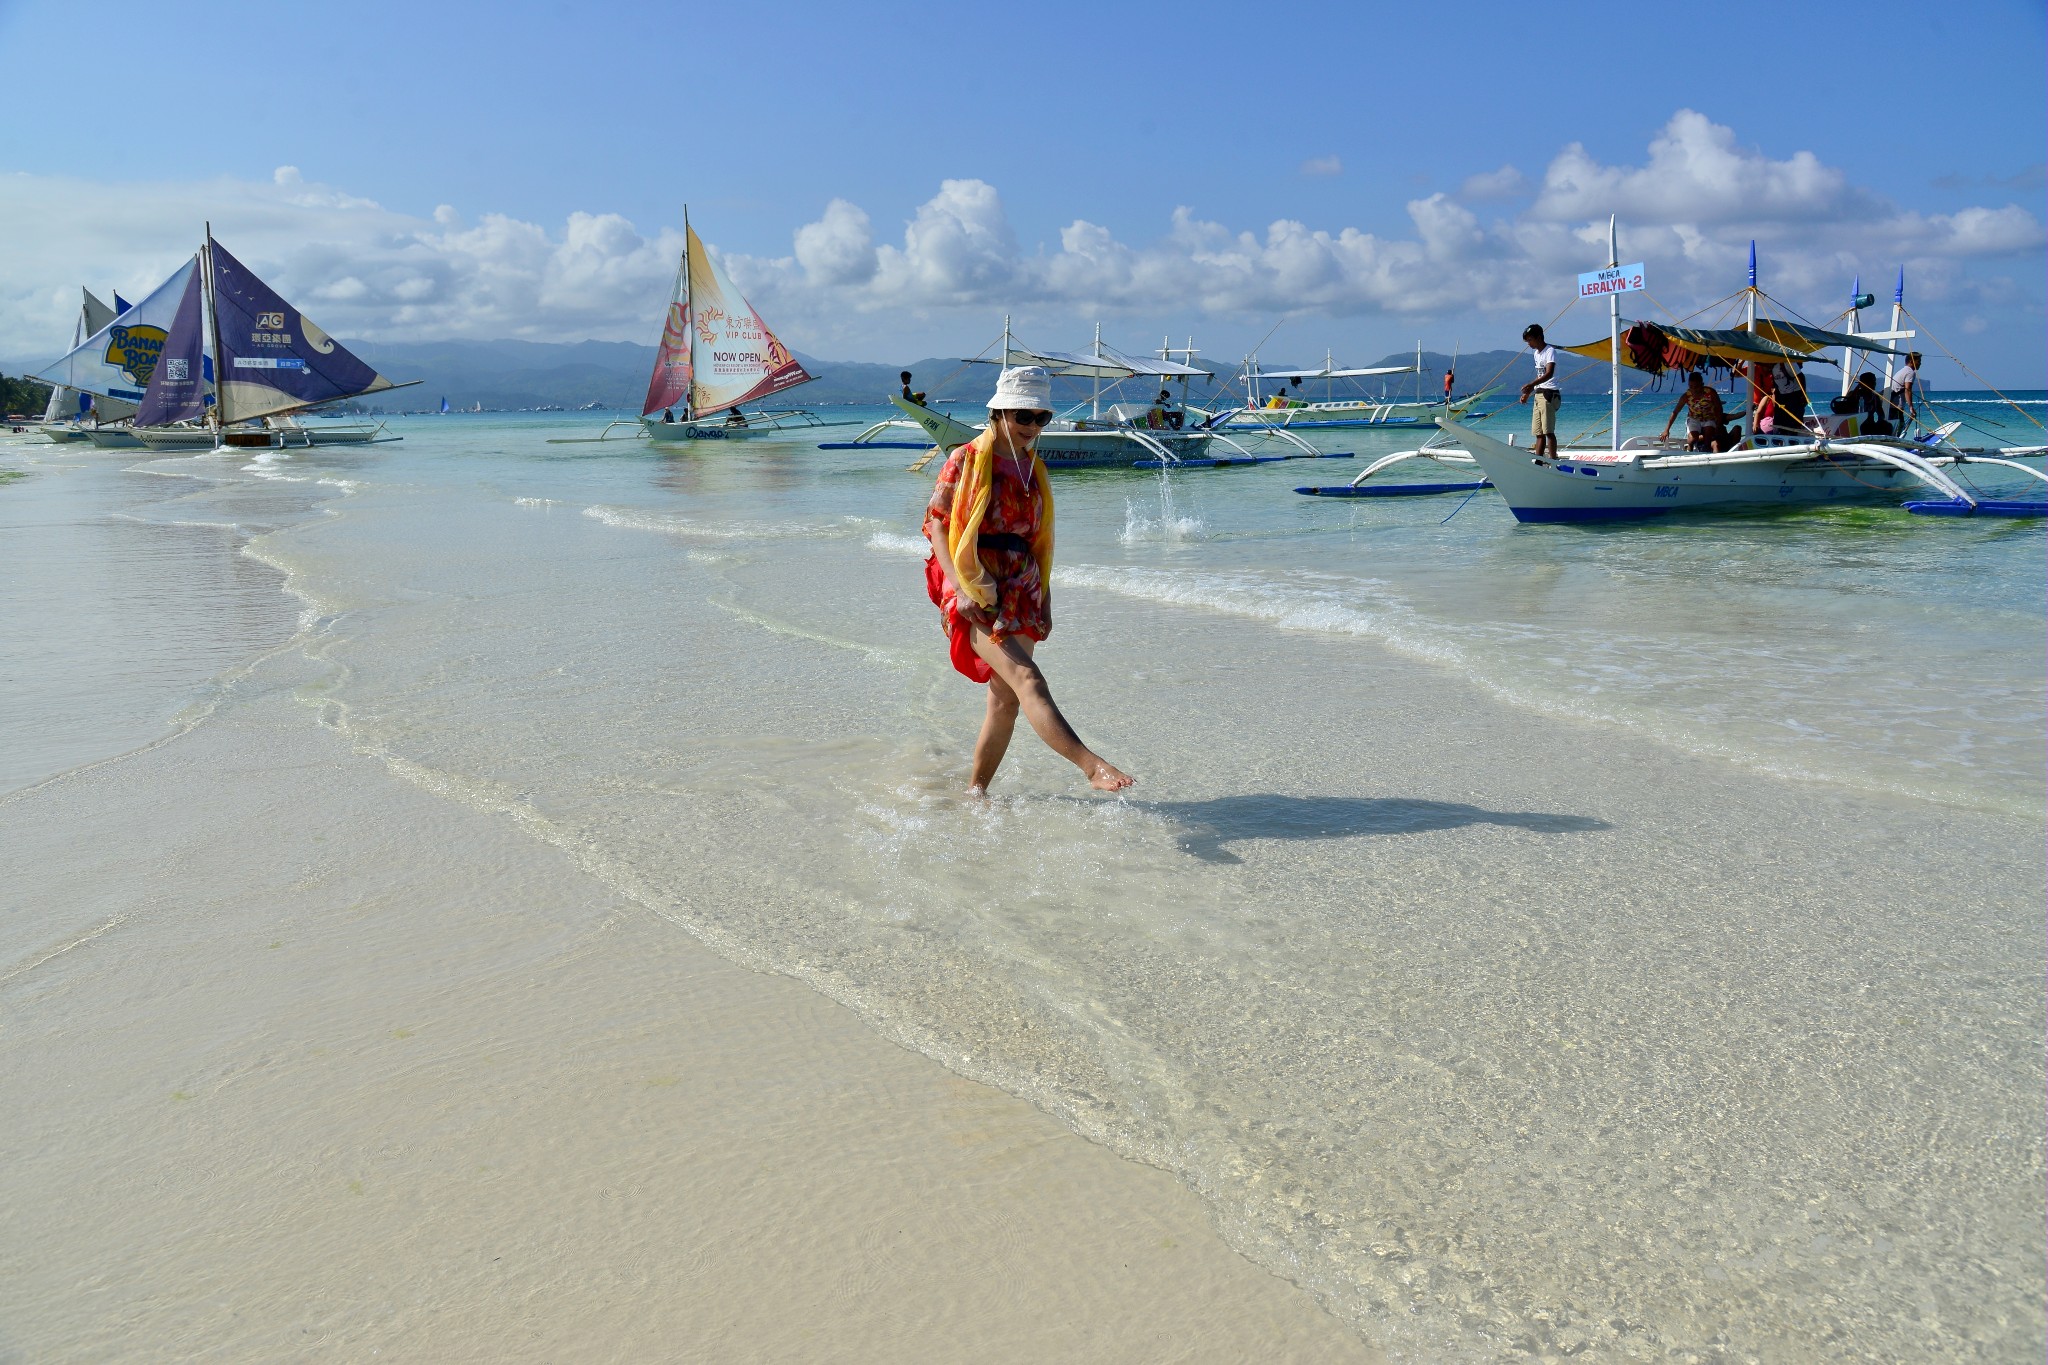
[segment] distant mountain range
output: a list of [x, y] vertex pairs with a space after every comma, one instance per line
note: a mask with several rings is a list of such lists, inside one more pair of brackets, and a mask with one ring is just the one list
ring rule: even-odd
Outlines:
[[[596, 406], [638, 412], [654, 361], [654, 347], [626, 342], [545, 343], [514, 340], [403, 343], [349, 340], [345, 344], [392, 380], [421, 380], [420, 385], [362, 400], [360, 406], [373, 412], [435, 410], [444, 396], [453, 407], [504, 410]], [[913, 387], [938, 399], [979, 404], [993, 388], [995, 367], [946, 358], [927, 357], [907, 365], [823, 360], [798, 353], [798, 359], [817, 379], [789, 395], [789, 402], [810, 406], [882, 402], [899, 389], [898, 373], [908, 367], [914, 374]], [[1465, 394], [1499, 372], [1498, 384], [1516, 388], [1534, 373], [1526, 349], [1489, 351], [1463, 356], [1458, 360], [1458, 390]], [[1567, 393], [1606, 392], [1607, 368], [1569, 355], [1559, 366]], [[1424, 352], [1423, 392], [1437, 397], [1449, 355]], [[1403, 396], [1414, 393], [1415, 379], [1404, 375], [1366, 381], [1366, 392]], [[1088, 381], [1059, 380], [1054, 395], [1063, 404], [1087, 397]], [[1230, 367], [1217, 365], [1220, 381], [1193, 386], [1198, 403], [1231, 379]], [[23, 373], [49, 361], [5, 362], [4, 373]], [[1372, 365], [1412, 364], [1414, 352], [1387, 355]], [[1122, 395], [1129, 401], [1145, 397], [1133, 384]], [[1265, 363], [1267, 376], [1284, 375], [1283, 366]], [[1311, 383], [1304, 396], [1319, 399], [1322, 386]]]
[[[422, 379], [418, 387], [365, 400], [366, 407], [385, 410], [434, 409], [444, 395], [452, 406], [501, 410], [553, 406], [575, 408], [588, 404], [637, 411], [653, 365], [655, 348], [630, 342], [549, 343], [505, 340], [414, 343], [347, 341], [347, 345], [391, 379]], [[789, 395], [789, 401], [809, 406], [882, 402], [898, 390], [900, 370], [913, 371], [913, 387], [938, 399], [980, 402], [993, 388], [994, 366], [967, 365], [957, 358], [928, 357], [903, 364], [826, 360], [798, 353], [797, 358], [817, 379]], [[1497, 383], [1517, 387], [1534, 373], [1527, 350], [1486, 351], [1458, 359], [1458, 389], [1465, 393], [1497, 373], [1504, 375]], [[1606, 368], [1569, 356], [1560, 367], [1566, 392], [1606, 392]], [[1450, 355], [1425, 351], [1423, 390], [1436, 397]], [[1410, 394], [1416, 381], [1405, 375], [1367, 381], [1367, 391]], [[1063, 403], [1085, 397], [1091, 386], [1085, 381], [1061, 380], [1055, 394]], [[1413, 352], [1390, 354], [1372, 365], [1412, 364]], [[1197, 402], [1219, 385], [1196, 383]], [[1267, 364], [1268, 375], [1281, 374], [1281, 367]]]

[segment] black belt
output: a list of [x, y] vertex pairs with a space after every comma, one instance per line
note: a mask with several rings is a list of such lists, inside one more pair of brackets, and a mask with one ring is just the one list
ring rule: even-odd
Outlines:
[[1032, 549], [1029, 541], [1023, 536], [1011, 533], [981, 533], [977, 537], [979, 547], [983, 549], [1027, 553]]

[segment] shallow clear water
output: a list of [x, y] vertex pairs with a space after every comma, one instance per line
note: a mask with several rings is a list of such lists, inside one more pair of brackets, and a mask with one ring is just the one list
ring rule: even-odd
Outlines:
[[[1519, 526], [1487, 496], [1351, 502], [1296, 497], [1293, 486], [1348, 479], [1344, 460], [1162, 475], [1107, 470], [1060, 476], [1054, 636], [1040, 657], [1083, 736], [1142, 781], [1127, 800], [1086, 796], [1067, 768], [1021, 734], [990, 803], [959, 800], [980, 693], [947, 669], [914, 538], [930, 476], [903, 473], [909, 452], [823, 453], [794, 440], [684, 450], [544, 443], [590, 423], [475, 417], [401, 421], [404, 443], [263, 460], [127, 461], [41, 452], [0, 504], [47, 509], [60, 476], [84, 497], [65, 516], [234, 523], [247, 567], [281, 573], [293, 597], [256, 625], [239, 591], [143, 565], [159, 596], [252, 623], [249, 636], [111, 610], [54, 580], [32, 598], [47, 667], [9, 644], [8, 673], [23, 713], [63, 715], [61, 692], [33, 681], [70, 668], [128, 736], [203, 701], [223, 662], [291, 636], [327, 668], [307, 712], [437, 793], [511, 817], [641, 903], [743, 963], [800, 977], [953, 1068], [1026, 1095], [1085, 1134], [1183, 1175], [1236, 1246], [1314, 1293], [1369, 1337], [1422, 1360], [1584, 1352], [1590, 1359], [2019, 1357], [2039, 1353], [2043, 633], [2040, 525], [1920, 519], [1881, 505], [1592, 529]], [[101, 685], [117, 656], [163, 653], [150, 700]], [[7, 783], [99, 755], [77, 735], [10, 764]], [[1414, 438], [1353, 432], [1341, 449], [1389, 451]]]

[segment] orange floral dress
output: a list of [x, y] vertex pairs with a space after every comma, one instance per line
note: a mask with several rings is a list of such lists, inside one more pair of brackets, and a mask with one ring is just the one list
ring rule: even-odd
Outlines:
[[[1043, 499], [1027, 467], [1024, 479], [1018, 478], [1012, 461], [996, 457], [991, 501], [979, 532], [978, 554], [996, 589], [993, 638], [999, 642], [1012, 634], [1043, 642], [1049, 635], [1051, 627], [1049, 593], [1032, 548], [1044, 516]], [[986, 663], [972, 651], [966, 623], [958, 616], [956, 592], [933, 558], [926, 561], [928, 595], [939, 606], [942, 628], [949, 637], [951, 658], [956, 670], [973, 681], [985, 684], [993, 674]], [[942, 468], [927, 514], [943, 526], [948, 522], [970, 447], [963, 446], [952, 452]]]

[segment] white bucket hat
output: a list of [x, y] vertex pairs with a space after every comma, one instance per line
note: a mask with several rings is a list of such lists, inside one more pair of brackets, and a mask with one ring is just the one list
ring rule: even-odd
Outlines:
[[1038, 366], [1025, 366], [1002, 370], [996, 390], [987, 405], [989, 411], [1010, 410], [1053, 411], [1051, 376], [1045, 368]]

